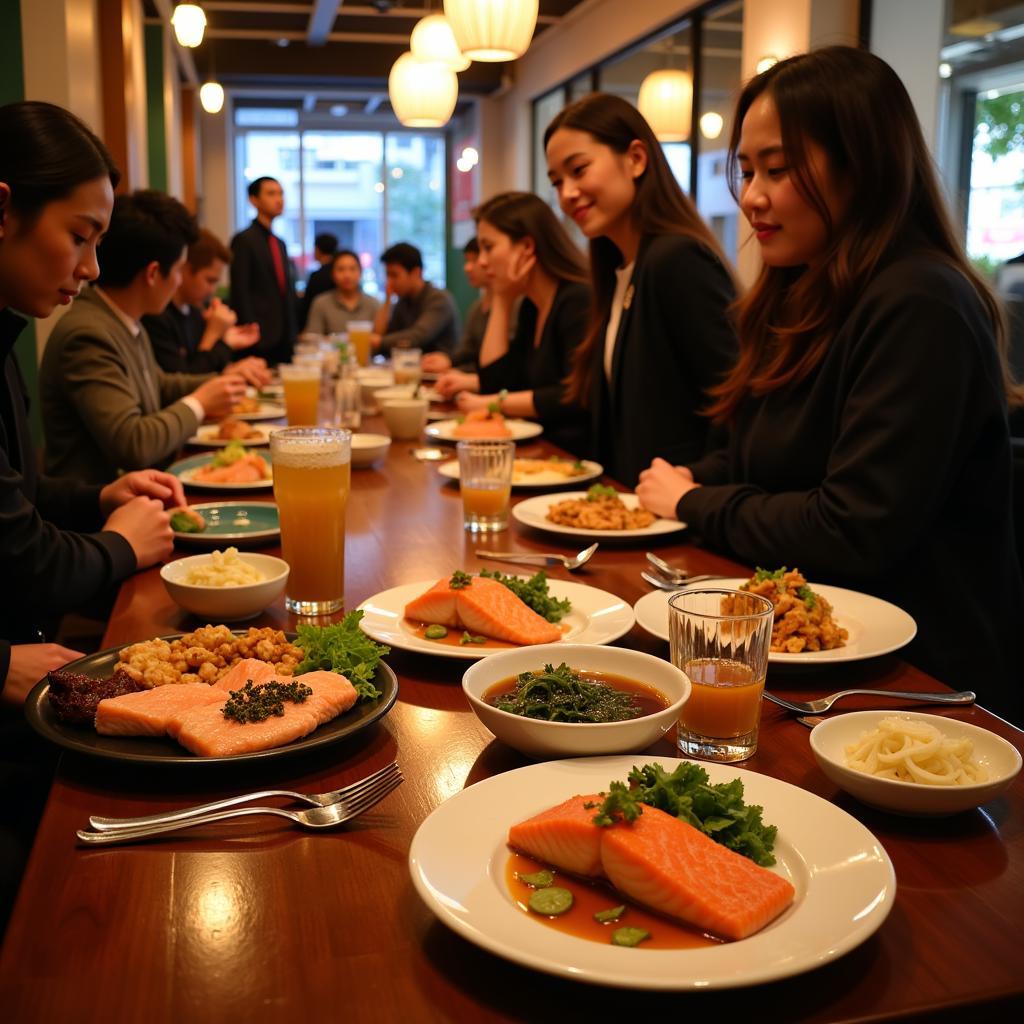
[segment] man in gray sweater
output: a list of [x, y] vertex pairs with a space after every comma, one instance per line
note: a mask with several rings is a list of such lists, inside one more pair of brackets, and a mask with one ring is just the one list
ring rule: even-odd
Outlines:
[[162, 193], [147, 190], [117, 197], [108, 233], [98, 250], [100, 273], [98, 284], [83, 293], [54, 329], [47, 344], [40, 369], [40, 388], [48, 473], [103, 485], [124, 471], [166, 465], [205, 418], [226, 415], [245, 392], [245, 380], [230, 371], [222, 375], [166, 373], [156, 363], [148, 336], [140, 322], [143, 315], [162, 313], [180, 284], [187, 246], [198, 237], [194, 219], [178, 201]]

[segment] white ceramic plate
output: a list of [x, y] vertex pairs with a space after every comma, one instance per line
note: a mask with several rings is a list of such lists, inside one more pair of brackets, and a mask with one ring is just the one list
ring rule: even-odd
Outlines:
[[[273, 478], [254, 482], [236, 483], [213, 482], [195, 479], [196, 471], [210, 464], [216, 456], [212, 454], [203, 454], [180, 460], [169, 467], [167, 471], [177, 476], [186, 486], [199, 490], [219, 492], [234, 492], [273, 489]], [[261, 453], [266, 461], [270, 462], [268, 453]]]
[[[603, 467], [599, 463], [587, 460], [582, 461], [583, 473], [568, 477], [553, 470], [544, 470], [534, 473], [524, 473], [513, 468], [512, 486], [525, 489], [533, 489], [570, 484], [576, 484], [598, 478], [604, 473]], [[456, 459], [438, 465], [438, 472], [448, 479], [457, 481], [460, 477], [459, 463]]]
[[[621, 538], [647, 538], [676, 532], [686, 529], [687, 524], [676, 520], [658, 518], [648, 527], [641, 529], [607, 530], [576, 528], [553, 523], [546, 518], [548, 509], [558, 502], [586, 498], [586, 491], [578, 491], [539, 496], [522, 501], [512, 507], [512, 517], [524, 525], [548, 532], [578, 537], [610, 539]], [[626, 507], [631, 510], [638, 507], [639, 502], [635, 494], [618, 494]]]
[[[199, 427], [195, 435], [189, 438], [186, 443], [193, 446], [212, 447], [224, 447], [232, 441], [217, 437], [220, 429], [220, 424], [210, 424]], [[256, 447], [269, 445], [270, 435], [275, 428], [271, 428], [264, 426], [254, 426], [252, 436], [246, 438], [241, 442], [247, 447]]]
[[[359, 625], [369, 636], [394, 648], [464, 660], [473, 660], [510, 650], [506, 648], [455, 647], [420, 638], [404, 620], [404, 610], [406, 605], [436, 584], [436, 578], [392, 588], [371, 597], [358, 606], [365, 613]], [[571, 600], [572, 609], [561, 622], [570, 627], [562, 639], [575, 644], [607, 644], [622, 636], [632, 628], [635, 618], [631, 607], [613, 594], [579, 583], [549, 579], [549, 592], [554, 598]]]
[[864, 826], [834, 805], [789, 783], [728, 765], [702, 763], [713, 784], [741, 777], [747, 803], [763, 805], [765, 821], [778, 826], [775, 872], [789, 879], [797, 891], [794, 905], [762, 931], [742, 941], [689, 950], [628, 950], [567, 935], [532, 920], [515, 905], [505, 886], [508, 827], [573, 795], [606, 789], [611, 780], [624, 780], [633, 764], [658, 762], [671, 771], [679, 762], [670, 758], [632, 755], [544, 762], [504, 773], [466, 788], [438, 807], [419, 827], [410, 848], [410, 869], [416, 890], [440, 920], [468, 940], [506, 959], [550, 974], [613, 987], [659, 990], [702, 990], [759, 984], [809, 971], [852, 950], [876, 931], [891, 910], [896, 889], [894, 869], [881, 844]]
[[[809, 586], [832, 604], [834, 620], [850, 634], [845, 646], [826, 651], [791, 654], [769, 652], [769, 662], [773, 664], [794, 665], [852, 662], [890, 653], [908, 644], [917, 633], [916, 622], [907, 612], [888, 602], [859, 592], [810, 582]], [[638, 623], [647, 631], [665, 641], [669, 641], [668, 600], [673, 595], [664, 591], [654, 591], [641, 598], [634, 607]], [[745, 581], [745, 577], [707, 582], [705, 588], [738, 589]]]
[[[457, 419], [449, 418], [432, 423], [426, 427], [425, 431], [428, 436], [435, 439], [452, 442], [460, 440], [473, 439], [458, 436], [454, 434], [455, 429], [459, 424]], [[511, 439], [517, 441], [529, 439], [539, 436], [542, 432], [541, 424], [530, 421], [519, 419], [507, 419], [505, 422], [511, 434]]]
[[233, 413], [235, 419], [252, 422], [255, 421], [282, 418], [286, 415], [286, 410], [284, 405], [279, 403], [264, 401], [260, 401], [258, 409], [252, 412], [242, 413]]

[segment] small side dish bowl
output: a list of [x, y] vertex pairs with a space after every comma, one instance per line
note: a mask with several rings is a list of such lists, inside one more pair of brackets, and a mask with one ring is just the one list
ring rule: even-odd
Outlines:
[[[810, 733], [811, 749], [822, 771], [835, 784], [862, 802], [876, 808], [908, 816], [943, 816], [965, 811], [991, 801], [1009, 787], [1022, 768], [1022, 756], [1013, 745], [993, 732], [949, 717], [889, 710], [851, 712], [837, 715], [818, 724]], [[879, 778], [850, 768], [846, 763], [846, 747], [857, 742], [863, 734], [874, 731], [883, 719], [894, 716], [932, 725], [951, 739], [969, 739], [973, 747], [971, 760], [988, 772], [988, 781], [962, 786], [931, 785]]]
[[212, 552], [174, 560], [161, 568], [160, 575], [169, 594], [177, 604], [198, 617], [212, 621], [238, 621], [254, 617], [275, 601], [284, 590], [289, 574], [289, 565], [280, 558], [259, 553], [240, 552], [238, 558], [263, 573], [264, 579], [257, 582], [235, 586], [220, 586], [187, 584], [183, 580], [191, 570], [212, 563]]
[[387, 435], [371, 433], [353, 433], [351, 440], [351, 460], [353, 468], [367, 468], [386, 455], [391, 443], [391, 438]]
[[[690, 695], [690, 681], [684, 673], [668, 662], [644, 653], [609, 646], [557, 643], [519, 648], [484, 658], [474, 664], [463, 676], [463, 689], [475, 714], [499, 740], [527, 755], [539, 759], [633, 753], [642, 751], [667, 734], [674, 734], [679, 711]], [[555, 722], [524, 717], [500, 710], [485, 702], [484, 695], [493, 686], [523, 672], [542, 670], [546, 663], [557, 666], [563, 662], [578, 672], [604, 672], [642, 683], [660, 692], [668, 701], [667, 708], [639, 718], [609, 723], [577, 723]]]

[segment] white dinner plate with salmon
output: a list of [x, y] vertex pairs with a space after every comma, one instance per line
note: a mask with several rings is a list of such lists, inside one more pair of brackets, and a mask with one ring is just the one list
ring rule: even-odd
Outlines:
[[[513, 518], [523, 525], [547, 532], [582, 538], [590, 538], [607, 540], [644, 538], [656, 539], [663, 535], [675, 533], [686, 529], [688, 524], [673, 519], [657, 518], [649, 526], [633, 529], [593, 529], [556, 523], [547, 518], [548, 510], [558, 502], [587, 499], [587, 492], [562, 492], [550, 495], [540, 495], [525, 500], [513, 506], [511, 510]], [[639, 501], [635, 494], [619, 493], [618, 497], [630, 512], [639, 507]]]
[[[474, 660], [525, 644], [488, 639], [486, 643], [459, 643], [464, 629], [452, 627], [443, 641], [425, 638], [422, 623], [444, 620], [427, 612], [417, 621], [406, 618], [406, 606], [420, 599], [440, 584], [433, 579], [399, 586], [370, 597], [357, 607], [365, 613], [359, 625], [367, 635], [394, 648], [455, 659]], [[579, 583], [548, 579], [549, 595], [560, 600], [568, 599], [572, 606], [559, 625], [561, 636], [536, 637], [535, 643], [547, 643], [561, 639], [571, 643], [606, 644], [616, 640], [631, 629], [636, 619], [629, 604], [611, 593]], [[484, 629], [474, 621], [474, 633], [480, 637]], [[511, 591], [501, 586], [501, 591], [512, 597]]]
[[[220, 492], [263, 490], [273, 489], [273, 478], [258, 478], [256, 472], [236, 463], [227, 467], [222, 467], [218, 475], [221, 479], [212, 479], [204, 475], [197, 475], [198, 471], [209, 472], [217, 456], [213, 454], [204, 454], [190, 457], [178, 461], [169, 466], [167, 471], [179, 477], [183, 484], [193, 489]], [[247, 458], [261, 458], [269, 467], [271, 459], [269, 451], [251, 452]]]
[[[446, 418], [429, 424], [425, 429], [426, 435], [434, 439], [450, 442], [473, 438], [473, 435], [462, 435], [455, 433], [456, 429], [460, 424], [458, 419]], [[505, 424], [509, 432], [510, 439], [517, 441], [532, 439], [542, 434], [544, 428], [538, 423], [521, 419], [505, 419]], [[497, 439], [497, 434], [481, 432], [479, 437], [489, 439]]]
[[[809, 586], [831, 604], [834, 622], [850, 634], [843, 645], [829, 650], [796, 653], [768, 652], [769, 663], [781, 666], [819, 665], [858, 661], [887, 654], [906, 646], [915, 637], [917, 630], [914, 618], [897, 606], [873, 596], [850, 590], [811, 582]], [[672, 594], [658, 590], [644, 595], [634, 606], [637, 621], [647, 632], [669, 642], [668, 601]], [[716, 589], [737, 590], [748, 578], [735, 578], [711, 581], [705, 586]]]
[[285, 405], [279, 402], [259, 401], [250, 406], [247, 402], [240, 411], [233, 411], [231, 415], [235, 419], [252, 422], [273, 419], [284, 418], [286, 414]]
[[[576, 463], [569, 459], [555, 460], [516, 458], [513, 467], [512, 484], [514, 488], [531, 489], [548, 488], [583, 483], [600, 477], [604, 471], [600, 463], [586, 460]], [[459, 463], [456, 459], [437, 465], [439, 474], [449, 480], [458, 481], [460, 477]], [[574, 467], [572, 472], [568, 472], [568, 467]]]
[[[48, 698], [49, 684], [45, 679], [35, 686], [25, 700], [25, 713], [30, 725], [46, 739], [66, 749], [109, 760], [137, 763], [187, 765], [238, 764], [292, 756], [337, 743], [371, 725], [389, 712], [398, 696], [397, 676], [381, 661], [373, 681], [382, 694], [377, 700], [360, 702], [291, 742], [282, 735], [282, 745], [258, 751], [227, 756], [200, 756], [192, 753], [169, 735], [103, 735], [91, 727], [66, 724], [58, 719]], [[105, 680], [113, 674], [123, 645], [76, 660], [64, 667], [65, 671]], [[163, 686], [126, 695], [134, 701], [194, 687], [213, 695], [215, 687], [197, 684]], [[217, 706], [213, 722], [219, 725], [222, 717]], [[280, 720], [271, 718], [265, 725], [274, 726]], [[161, 638], [172, 641], [182, 634]], [[296, 635], [289, 633], [287, 637], [293, 641]]]
[[[745, 803], [764, 806], [764, 820], [777, 826], [776, 865], [769, 869], [792, 885], [796, 896], [783, 913], [748, 938], [683, 949], [625, 948], [564, 933], [530, 916], [518, 906], [507, 888], [506, 871], [511, 853], [506, 841], [511, 827], [575, 795], [606, 791], [611, 780], [624, 780], [638, 756], [614, 756], [544, 762], [510, 771], [471, 785], [441, 804], [420, 826], [410, 846], [410, 870], [415, 887], [433, 913], [462, 937], [497, 955], [530, 968], [578, 981], [623, 988], [657, 990], [709, 990], [755, 985], [803, 973], [842, 956], [869, 938], [883, 923], [893, 905], [896, 887], [894, 868], [882, 845], [862, 824], [835, 805], [791, 784], [733, 766], [701, 762], [712, 784], [742, 779]], [[670, 773], [680, 762], [672, 758], [647, 756], [642, 761], [661, 764]], [[731, 913], [727, 899], [723, 898], [723, 913]]]

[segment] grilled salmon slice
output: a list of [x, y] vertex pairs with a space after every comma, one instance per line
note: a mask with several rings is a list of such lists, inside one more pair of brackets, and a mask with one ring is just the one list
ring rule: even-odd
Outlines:
[[222, 705], [226, 698], [225, 694], [204, 683], [193, 683], [163, 686], [99, 701], [95, 718], [95, 730], [102, 735], [161, 735], [167, 732], [170, 721], [186, 710], [210, 704]]
[[585, 809], [584, 804], [603, 802], [599, 795], [573, 797], [566, 801], [510, 828], [508, 838], [510, 845], [535, 859], [578, 875], [594, 877], [602, 875], [601, 849], [603, 829], [593, 824], [593, 819], [597, 812], [595, 808]]
[[656, 808], [645, 806], [642, 814], [631, 824], [620, 823], [602, 831], [601, 860], [604, 875], [620, 892], [657, 911], [728, 939], [742, 939], [760, 930], [792, 904], [796, 892], [790, 882], [720, 844], [687, 823]]
[[329, 671], [315, 671], [282, 681], [289, 682], [294, 681], [310, 687], [314, 691], [301, 706], [307, 708], [315, 714], [320, 724], [328, 721], [347, 711], [356, 703], [358, 695], [353, 685], [344, 675]]
[[223, 700], [220, 704], [194, 708], [181, 715], [177, 722], [177, 741], [192, 753], [206, 757], [226, 757], [255, 752], [285, 745], [299, 739], [315, 730], [320, 723], [316, 715], [304, 705], [285, 702], [283, 716], [272, 716], [261, 722], [248, 722], [243, 724], [223, 716]]
[[416, 621], [443, 625], [455, 628], [461, 624], [457, 612], [456, 599], [459, 592], [449, 587], [449, 577], [440, 580], [426, 592], [406, 605], [405, 616]]
[[254, 684], [264, 683], [275, 677], [276, 667], [272, 664], [261, 660], [249, 658], [240, 661], [215, 683], [211, 686], [225, 693], [230, 691], [242, 689], [248, 680], [252, 680]]

